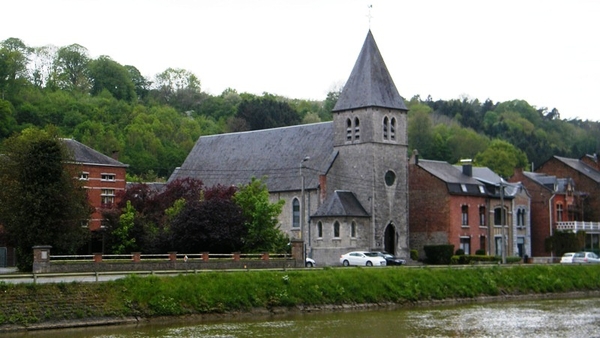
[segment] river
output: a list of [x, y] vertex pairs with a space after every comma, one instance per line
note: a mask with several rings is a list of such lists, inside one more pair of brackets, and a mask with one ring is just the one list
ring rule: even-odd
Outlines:
[[48, 338], [95, 337], [117, 338], [124, 337], [228, 337], [232, 338], [255, 337], [375, 337], [379, 338], [392, 337], [575, 337], [600, 337], [600, 297], [580, 299], [553, 299], [526, 301], [509, 301], [395, 309], [383, 309], [347, 312], [333, 312], [298, 314], [273, 317], [262, 317], [255, 319], [233, 319], [210, 321], [157, 323], [132, 326], [100, 327], [24, 332], [11, 334], [10, 337], [41, 337]]

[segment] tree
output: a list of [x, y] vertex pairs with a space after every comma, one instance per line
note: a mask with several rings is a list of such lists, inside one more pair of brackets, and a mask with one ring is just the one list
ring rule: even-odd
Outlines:
[[20, 39], [14, 38], [10, 38], [0, 42], [0, 99], [5, 99], [5, 93], [9, 91], [9, 89], [15, 90], [18, 82], [22, 84], [26, 82], [28, 57], [31, 52], [31, 48], [27, 47]]
[[96, 95], [106, 89], [114, 98], [118, 100], [133, 101], [137, 98], [134, 84], [129, 72], [125, 67], [114, 61], [107, 56], [101, 56], [97, 59], [89, 62], [89, 73], [92, 83], [91, 94]]
[[90, 59], [86, 48], [77, 44], [73, 44], [65, 47], [59, 48], [54, 65], [56, 82], [59, 88], [74, 91], [78, 91], [83, 93], [87, 93], [90, 87], [89, 71], [88, 66]]
[[512, 176], [515, 168], [521, 168], [526, 169], [528, 166], [528, 162], [527, 157], [524, 152], [518, 149], [508, 142], [497, 139], [492, 141], [487, 149], [479, 153], [475, 157], [475, 164], [481, 166], [485, 166], [505, 178]]
[[234, 197], [235, 203], [241, 207], [246, 220], [246, 225], [248, 233], [245, 239], [244, 248], [246, 252], [280, 252], [285, 251], [289, 240], [286, 235], [281, 232], [278, 225], [278, 217], [282, 210], [285, 200], [280, 200], [274, 203], [270, 203], [268, 190], [265, 184], [259, 179], [253, 178], [250, 183], [241, 187]]
[[56, 253], [74, 253], [88, 238], [89, 230], [81, 225], [83, 220], [88, 219], [92, 211], [87, 199], [87, 193], [78, 180], [74, 179], [78, 170], [72, 163], [72, 158], [58, 137], [55, 130], [51, 129], [44, 131], [31, 128], [4, 141], [3, 154], [0, 160], [0, 223], [4, 225], [9, 242], [16, 248], [18, 259], [18, 267], [23, 270], [30, 270], [33, 262], [32, 247], [36, 245], [51, 245]]
[[256, 130], [295, 125], [299, 124], [301, 121], [299, 114], [286, 102], [276, 101], [273, 97], [265, 96], [267, 97], [246, 99], [240, 103], [236, 117], [244, 119], [247, 123], [251, 130]]

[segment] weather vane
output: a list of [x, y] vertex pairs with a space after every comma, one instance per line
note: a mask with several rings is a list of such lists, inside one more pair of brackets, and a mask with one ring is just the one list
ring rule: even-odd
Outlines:
[[368, 5], [369, 10], [368, 13], [367, 18], [368, 16], [369, 26], [369, 30], [371, 27], [371, 18], [372, 20], [371, 10], [373, 6], [371, 3], [370, 5]]

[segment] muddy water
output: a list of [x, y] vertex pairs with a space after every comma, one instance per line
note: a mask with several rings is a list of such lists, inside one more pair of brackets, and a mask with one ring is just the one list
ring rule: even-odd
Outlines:
[[16, 337], [115, 337], [283, 337], [375, 337], [379, 338], [392, 337], [600, 337], [600, 298], [588, 298], [586, 299], [570, 299], [500, 302], [451, 306], [443, 306], [424, 308], [373, 310], [366, 311], [299, 314], [273, 318], [211, 321], [207, 322], [184, 322], [135, 326], [123, 326], [22, 333], [10, 335]]

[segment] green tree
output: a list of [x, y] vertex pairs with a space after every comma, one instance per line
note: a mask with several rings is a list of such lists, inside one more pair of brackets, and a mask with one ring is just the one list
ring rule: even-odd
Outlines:
[[248, 231], [245, 241], [244, 248], [246, 252], [280, 252], [285, 251], [287, 244], [289, 240], [283, 232], [281, 232], [278, 225], [278, 217], [282, 210], [285, 200], [280, 200], [274, 203], [269, 202], [269, 193], [265, 184], [260, 179], [252, 178], [250, 183], [241, 187], [238, 192], [234, 195], [234, 201], [242, 208]]
[[27, 83], [27, 71], [28, 57], [31, 52], [31, 48], [27, 47], [20, 39], [14, 38], [10, 38], [0, 42], [0, 99], [4, 99], [7, 92], [12, 92], [17, 89], [18, 85]]
[[89, 230], [81, 225], [82, 220], [88, 219], [91, 211], [86, 192], [78, 180], [74, 179], [78, 170], [72, 163], [72, 158], [58, 137], [55, 130], [49, 129], [45, 131], [29, 128], [19, 134], [6, 139], [3, 145], [3, 155], [0, 160], [0, 223], [4, 225], [8, 240], [16, 248], [18, 259], [18, 267], [23, 270], [30, 270], [33, 262], [32, 247], [36, 245], [51, 245], [55, 253], [75, 253], [88, 238]]
[[56, 83], [59, 88], [74, 91], [85, 93], [89, 92], [90, 86], [89, 71], [88, 66], [90, 59], [86, 48], [77, 44], [73, 44], [65, 47], [59, 48], [54, 64], [55, 73], [54, 74]]
[[409, 113], [408, 128], [408, 140], [410, 149], [415, 150], [416, 149], [423, 158], [432, 158], [434, 142], [431, 117], [430, 116], [431, 109], [425, 105], [419, 104], [417, 105], [413, 105]]
[[119, 218], [119, 222], [117, 227], [112, 230], [112, 235], [115, 241], [112, 249], [113, 253], [120, 254], [131, 252], [131, 250], [135, 248], [136, 239], [132, 236], [131, 232], [134, 227], [135, 216], [136, 210], [131, 206], [131, 201], [127, 201], [125, 209]]
[[96, 95], [105, 90], [109, 91], [113, 97], [118, 100], [133, 101], [136, 99], [136, 95], [135, 86], [129, 72], [125, 67], [114, 61], [107, 56], [101, 56], [97, 59], [89, 62], [89, 72], [92, 83], [91, 94]]
[[485, 166], [505, 178], [510, 177], [513, 173], [515, 168], [521, 168], [526, 169], [528, 166], [528, 162], [527, 157], [524, 152], [518, 149], [508, 142], [497, 139], [492, 141], [487, 149], [475, 156], [475, 164], [479, 166]]

